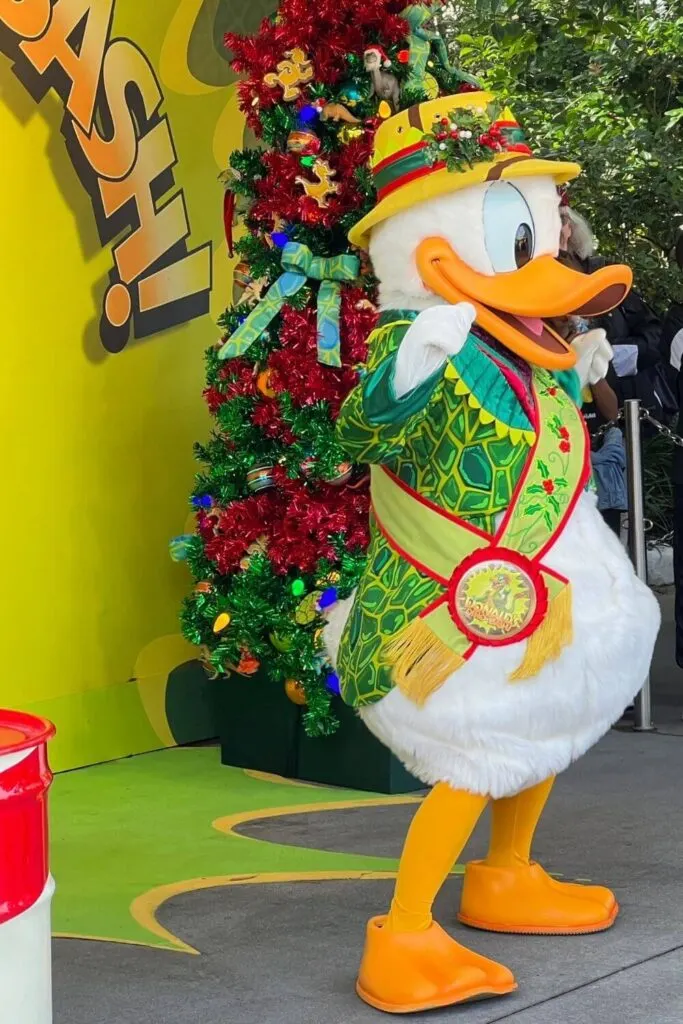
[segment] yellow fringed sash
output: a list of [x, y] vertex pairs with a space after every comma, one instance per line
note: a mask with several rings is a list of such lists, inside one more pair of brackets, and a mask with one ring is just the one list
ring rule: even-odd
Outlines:
[[433, 691], [439, 687], [445, 679], [465, 663], [465, 658], [451, 649], [436, 636], [423, 618], [418, 617], [394, 639], [389, 644], [386, 649], [386, 654], [392, 665], [392, 676], [398, 688], [417, 705], [422, 706]]

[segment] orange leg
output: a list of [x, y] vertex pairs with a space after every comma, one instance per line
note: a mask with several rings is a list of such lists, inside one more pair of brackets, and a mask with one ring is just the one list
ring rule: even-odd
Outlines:
[[486, 860], [467, 865], [459, 918], [464, 923], [481, 929], [504, 932], [542, 934], [580, 934], [604, 930], [612, 925], [619, 910], [612, 892], [602, 887], [560, 882], [553, 879], [536, 863], [531, 860], [531, 846], [537, 825], [555, 780], [551, 778], [512, 797], [497, 800], [493, 803], [490, 847]]
[[432, 918], [433, 901], [468, 839], [487, 802], [487, 798], [456, 790], [441, 782], [428, 795], [418, 810], [409, 829], [400, 863], [394, 897], [388, 915], [372, 919], [368, 924], [366, 942], [357, 985], [358, 994], [371, 1005], [386, 1012], [407, 1013], [450, 1005], [486, 995], [502, 995], [515, 989], [515, 980], [508, 969], [460, 946]]

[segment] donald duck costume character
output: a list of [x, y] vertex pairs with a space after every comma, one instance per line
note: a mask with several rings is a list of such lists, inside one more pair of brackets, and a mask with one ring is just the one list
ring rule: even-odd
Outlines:
[[509, 110], [500, 110], [487, 92], [470, 92], [424, 102], [389, 118], [377, 129], [373, 167], [379, 202], [351, 231], [351, 242], [369, 251], [379, 283], [381, 320], [370, 341], [367, 370], [340, 412], [338, 434], [350, 456], [371, 466], [371, 540], [366, 569], [354, 596], [332, 610], [326, 634], [346, 702], [356, 707], [369, 728], [431, 789], [409, 828], [389, 913], [370, 920], [356, 989], [363, 1000], [385, 1012], [408, 1013], [510, 992], [517, 987], [511, 970], [461, 946], [432, 919], [432, 903], [487, 804], [492, 803], [492, 835], [487, 857], [466, 867], [459, 919], [473, 928], [514, 933], [572, 935], [609, 929], [619, 909], [608, 888], [557, 882], [530, 858], [532, 838], [556, 776], [608, 731], [643, 683], [659, 625], [658, 604], [636, 576], [620, 543], [603, 523], [590, 487], [589, 447], [579, 405], [582, 387], [604, 378], [612, 352], [602, 331], [590, 330], [569, 347], [545, 322], [545, 318], [599, 315], [620, 304], [632, 284], [629, 268], [615, 265], [585, 276], [557, 263], [560, 221], [557, 186], [578, 175], [579, 166], [534, 158]]

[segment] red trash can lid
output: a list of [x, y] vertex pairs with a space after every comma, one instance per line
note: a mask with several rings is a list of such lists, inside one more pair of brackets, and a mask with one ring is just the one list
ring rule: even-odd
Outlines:
[[12, 753], [31, 747], [38, 746], [47, 742], [55, 734], [55, 726], [47, 720], [22, 712], [0, 709], [0, 755]]

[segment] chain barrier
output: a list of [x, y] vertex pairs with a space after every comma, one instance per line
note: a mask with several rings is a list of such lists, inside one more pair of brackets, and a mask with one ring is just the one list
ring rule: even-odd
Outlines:
[[677, 434], [667, 426], [658, 421], [645, 409], [640, 409], [640, 416], [641, 422], [646, 421], [658, 431], [660, 435], [664, 437], [674, 445], [683, 449], [683, 438]]
[[[639, 411], [639, 419], [641, 423], [648, 422], [658, 433], [675, 446], [683, 449], [683, 438], [677, 434], [667, 426], [656, 419], [645, 409], [641, 407]], [[592, 441], [601, 439], [613, 428], [619, 428], [624, 421], [624, 410], [619, 410], [617, 419], [606, 422], [596, 429], [591, 437]], [[673, 530], [658, 540], [658, 544], [666, 544], [671, 542], [673, 537]], [[645, 518], [643, 521], [646, 534], [651, 532], [654, 526], [652, 520]]]
[[[640, 417], [640, 422], [648, 422], [657, 432], [668, 440], [674, 445], [683, 449], [683, 438], [677, 434], [666, 425], [661, 423], [650, 414], [647, 409], [641, 407], [639, 411]], [[592, 436], [592, 440], [603, 438], [609, 430], [615, 427], [619, 427], [624, 421], [624, 414], [623, 410], [619, 410], [617, 419], [606, 422], [596, 429]]]
[[593, 434], [591, 434], [591, 441], [599, 440], [603, 438], [610, 429], [617, 427], [623, 422], [623, 411], [619, 409], [617, 419], [608, 421], [603, 424], [595, 430]]

